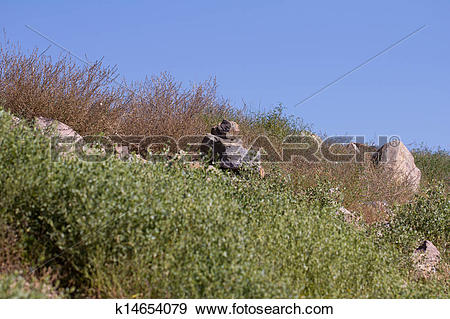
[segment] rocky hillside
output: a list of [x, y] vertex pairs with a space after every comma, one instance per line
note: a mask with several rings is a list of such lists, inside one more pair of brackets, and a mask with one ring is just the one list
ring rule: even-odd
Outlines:
[[89, 67], [80, 66], [66, 58], [53, 61], [35, 52], [28, 55], [9, 45], [0, 49], [0, 297], [31, 297], [222, 298], [369, 298], [449, 298], [450, 156], [446, 150], [410, 149], [398, 140], [378, 146], [349, 141], [338, 143], [315, 132], [300, 119], [286, 116], [281, 105], [267, 112], [249, 113], [217, 97], [215, 79], [186, 88], [165, 73], [143, 83], [114, 85], [114, 70], [97, 63]]
[[13, 245], [6, 247], [11, 255], [20, 252], [21, 257], [12, 265], [3, 259], [2, 296], [11, 296], [12, 285], [10, 274], [12, 269], [31, 282], [53, 276], [55, 296], [98, 297], [133, 297], [212, 298], [232, 297], [239, 298], [268, 297], [288, 298], [417, 297], [448, 297], [448, 257], [445, 249], [448, 242], [449, 203], [444, 184], [433, 185], [403, 206], [385, 208], [390, 221], [369, 225], [357, 217], [358, 213], [339, 208], [342, 203], [340, 191], [322, 186], [296, 192], [286, 173], [273, 169], [262, 178], [259, 169], [239, 167], [239, 172], [220, 165], [224, 153], [218, 153], [219, 164], [201, 162], [195, 166], [174, 155], [164, 161], [151, 162], [132, 154], [125, 161], [119, 153], [102, 162], [92, 163], [66, 152], [57, 160], [52, 160], [49, 135], [72, 131], [56, 122], [51, 131], [43, 128], [39, 120], [34, 124], [16, 120], [3, 110], [0, 118], [1, 222], [16, 239], [17, 249]]

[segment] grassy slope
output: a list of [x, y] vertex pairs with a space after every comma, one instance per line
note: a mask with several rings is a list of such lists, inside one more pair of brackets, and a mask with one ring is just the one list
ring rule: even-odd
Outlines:
[[426, 284], [409, 279], [406, 269], [399, 269], [400, 251], [388, 242], [380, 242], [340, 220], [330, 207], [317, 208], [309, 206], [301, 196], [290, 189], [283, 176], [275, 174], [264, 180], [247, 175], [237, 177], [226, 173], [187, 169], [182, 163], [163, 164], [125, 163], [114, 159], [100, 163], [87, 163], [73, 159], [56, 162], [50, 162], [48, 140], [37, 132], [23, 126], [13, 127], [8, 114], [3, 111], [0, 120], [0, 216], [18, 231], [25, 257], [34, 266], [44, 264], [59, 273], [63, 287], [74, 286], [76, 296], [127, 297], [278, 297], [423, 297], [448, 296], [448, 286], [431, 281]]

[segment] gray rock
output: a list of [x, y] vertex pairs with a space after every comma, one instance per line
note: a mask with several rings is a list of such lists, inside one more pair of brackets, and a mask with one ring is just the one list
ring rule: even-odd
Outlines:
[[218, 162], [221, 168], [226, 169], [238, 170], [244, 165], [260, 168], [260, 152], [252, 152], [243, 147], [243, 141], [237, 136], [235, 134], [239, 133], [239, 127], [237, 123], [225, 120], [224, 120], [219, 124], [211, 129], [211, 133], [206, 135], [203, 140], [200, 149], [201, 153], [210, 158], [210, 163]]
[[227, 138], [232, 139], [234, 136], [240, 132], [239, 126], [236, 122], [225, 120], [224, 119], [221, 123], [211, 129], [211, 134], [224, 138]]
[[128, 160], [129, 156], [129, 151], [128, 146], [120, 145], [115, 145], [114, 148], [114, 152], [116, 156], [117, 157], [122, 160]]
[[406, 183], [413, 191], [417, 191], [420, 185], [421, 171], [416, 167], [413, 156], [401, 141], [397, 141], [396, 143], [387, 143], [380, 148], [374, 155], [372, 159], [376, 166], [382, 167], [385, 171], [392, 179], [394, 181], [398, 183]]
[[436, 271], [436, 268], [440, 261], [441, 260], [440, 253], [431, 241], [425, 240], [414, 252], [412, 256], [413, 263], [416, 270], [419, 276], [423, 277], [427, 277]]

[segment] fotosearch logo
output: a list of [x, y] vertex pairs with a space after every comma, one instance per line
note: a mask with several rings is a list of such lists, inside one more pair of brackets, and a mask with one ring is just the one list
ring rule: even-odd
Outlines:
[[[189, 162], [204, 160], [213, 160], [216, 153], [222, 151], [223, 145], [205, 143], [205, 135], [193, 135], [183, 136], [178, 139], [168, 136], [139, 136], [135, 135], [127, 136], [113, 135], [109, 136], [86, 136], [77, 140], [72, 137], [51, 137], [51, 152], [52, 160], [57, 160], [63, 155], [70, 153], [74, 154], [79, 159], [90, 162], [97, 162], [104, 161], [117, 154], [122, 160], [127, 160], [134, 153], [149, 161], [160, 161], [167, 160], [169, 156], [177, 154], [182, 161]], [[303, 135], [291, 135], [286, 137], [281, 144], [274, 144], [268, 136], [261, 135], [256, 138], [245, 148], [238, 144], [233, 147], [233, 143], [228, 143], [229, 151], [229, 156], [244, 156], [257, 153], [260, 163], [282, 163], [291, 162], [296, 158], [300, 158], [308, 162], [314, 163], [325, 161], [342, 163], [351, 162], [363, 163], [369, 155], [375, 155], [378, 147], [366, 145], [364, 136], [347, 135], [331, 136], [323, 140], [315, 136]], [[378, 136], [378, 146], [389, 143], [393, 146], [398, 146], [400, 142], [399, 136]]]

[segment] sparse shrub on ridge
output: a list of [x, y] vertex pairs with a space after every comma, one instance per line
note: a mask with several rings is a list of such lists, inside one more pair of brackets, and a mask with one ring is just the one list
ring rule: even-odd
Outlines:
[[3, 107], [17, 116], [31, 119], [37, 116], [42, 116], [58, 120], [68, 125], [82, 135], [100, 134], [145, 135], [165, 135], [177, 138], [183, 135], [202, 135], [225, 118], [238, 122], [245, 142], [250, 143], [259, 135], [266, 135], [275, 140], [277, 147], [285, 136], [309, 129], [299, 118], [285, 116], [282, 105], [266, 112], [248, 113], [245, 109], [232, 106], [224, 99], [217, 96], [217, 80], [213, 79], [187, 87], [176, 81], [170, 74], [166, 73], [151, 77], [142, 82], [128, 83], [118, 80], [117, 68], [104, 66], [102, 61], [97, 61], [91, 65], [79, 65], [68, 56], [62, 56], [56, 59], [40, 54], [37, 48], [27, 55], [19, 46], [4, 40], [0, 45], [0, 101]]
[[205, 118], [221, 116], [227, 116], [230, 106], [216, 96], [216, 83], [214, 79], [185, 88], [166, 73], [147, 79], [140, 83], [128, 84], [117, 80], [117, 68], [104, 66], [102, 60], [89, 65], [79, 65], [66, 55], [56, 59], [40, 54], [37, 49], [28, 54], [24, 53], [20, 47], [4, 40], [0, 45], [0, 100], [5, 108], [18, 116], [30, 119], [37, 116], [44, 116], [64, 122], [82, 135], [97, 134], [101, 132], [105, 134], [140, 135], [166, 135], [176, 137], [192, 134], [203, 134], [207, 129]]

